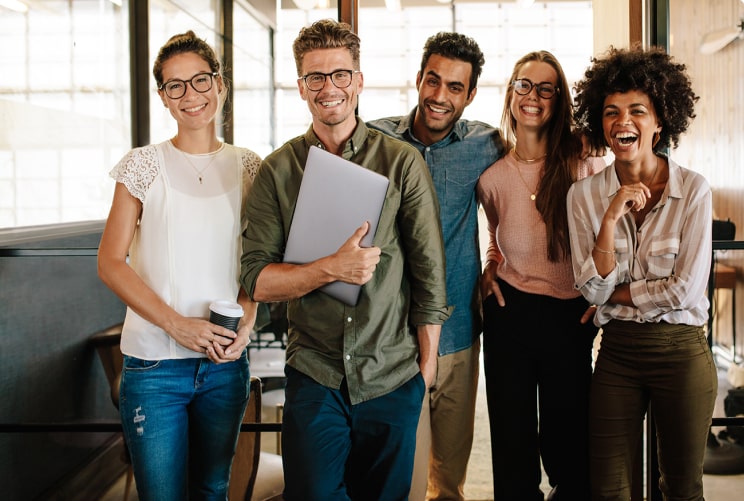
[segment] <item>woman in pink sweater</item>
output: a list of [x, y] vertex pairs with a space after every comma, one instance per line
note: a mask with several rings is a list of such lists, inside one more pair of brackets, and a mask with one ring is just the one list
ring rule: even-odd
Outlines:
[[558, 61], [546, 50], [527, 54], [516, 63], [505, 98], [502, 127], [512, 149], [479, 177], [478, 194], [488, 219], [489, 249], [481, 285], [484, 315], [484, 363], [491, 435], [495, 500], [544, 500], [541, 484], [541, 458], [551, 486], [550, 500], [584, 500], [589, 498], [587, 422], [592, 343], [598, 329], [589, 321], [594, 310], [574, 287], [565, 197], [572, 182], [601, 170], [605, 162], [582, 161], [582, 141], [574, 134], [571, 98], [566, 78]]

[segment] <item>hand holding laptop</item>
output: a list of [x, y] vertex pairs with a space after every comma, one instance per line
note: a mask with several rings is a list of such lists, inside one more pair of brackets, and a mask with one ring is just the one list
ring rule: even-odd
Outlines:
[[343, 282], [358, 285], [363, 285], [371, 279], [376, 268], [377, 263], [379, 263], [381, 251], [379, 247], [361, 247], [361, 241], [368, 232], [370, 227], [369, 222], [365, 222], [362, 226], [358, 228], [344, 244], [331, 256], [335, 261], [335, 268], [338, 275], [338, 279]]
[[346, 260], [347, 268], [345, 272], [351, 281], [340, 279], [322, 286], [319, 290], [351, 306], [356, 305], [362, 285], [371, 279], [374, 268], [361, 272], [379, 261], [380, 249], [375, 249], [377, 262], [364, 262], [370, 257], [363, 249], [371, 249], [389, 184], [387, 177], [313, 145], [309, 151], [285, 249], [284, 262], [294, 264], [304, 264], [327, 258], [334, 258], [340, 251]]

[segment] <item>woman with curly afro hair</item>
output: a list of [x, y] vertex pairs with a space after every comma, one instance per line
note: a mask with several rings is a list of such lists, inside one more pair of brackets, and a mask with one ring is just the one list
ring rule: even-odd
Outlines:
[[576, 286], [588, 301], [598, 306], [594, 321], [602, 330], [601, 347], [592, 378], [590, 412], [591, 489], [593, 499], [629, 500], [630, 496], [632, 461], [640, 439], [644, 415], [650, 403], [656, 420], [659, 456], [660, 488], [666, 500], [703, 500], [702, 464], [717, 391], [716, 371], [705, 333], [709, 304], [705, 293], [710, 266], [712, 213], [711, 190], [704, 177], [675, 163], [663, 151], [676, 145], [694, 117], [695, 96], [685, 67], [659, 48], [643, 49], [636, 47], [629, 49], [612, 48], [603, 56], [596, 59], [577, 85], [576, 120], [595, 147], [609, 146], [616, 159], [605, 171], [573, 184], [567, 198], [571, 251]]

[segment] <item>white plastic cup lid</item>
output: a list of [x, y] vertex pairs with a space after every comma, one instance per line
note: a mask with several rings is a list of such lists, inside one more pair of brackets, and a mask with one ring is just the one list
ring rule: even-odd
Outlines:
[[241, 306], [237, 303], [233, 301], [225, 300], [219, 300], [211, 303], [209, 308], [212, 311], [226, 317], [235, 317], [239, 318], [243, 316], [244, 312]]

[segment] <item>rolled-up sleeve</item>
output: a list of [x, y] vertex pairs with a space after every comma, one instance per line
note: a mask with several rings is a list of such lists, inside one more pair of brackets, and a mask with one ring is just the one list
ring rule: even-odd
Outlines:
[[[705, 294], [710, 270], [712, 213], [710, 188], [704, 177], [669, 160], [669, 173], [667, 185], [660, 199], [647, 215], [642, 224], [637, 226], [634, 215], [629, 213], [617, 221], [614, 235], [615, 267], [604, 279], [597, 273], [591, 253], [597, 233], [607, 208], [620, 186], [613, 166], [598, 174], [575, 183], [569, 191], [567, 200], [572, 258], [575, 286], [587, 300], [599, 306], [595, 319], [596, 325], [601, 325], [612, 319], [640, 322], [653, 322], [664, 321], [675, 324], [703, 325], [707, 317], [708, 300]], [[609, 303], [612, 294], [618, 284], [628, 284], [632, 305]]]
[[273, 164], [265, 160], [260, 167], [245, 205], [243, 217], [246, 225], [242, 235], [243, 252], [241, 259], [241, 272], [240, 281], [246, 291], [252, 299], [257, 279], [263, 268], [269, 264], [282, 262], [286, 238], [284, 229], [289, 227], [282, 214], [278, 193], [283, 193], [287, 189], [277, 190]]
[[444, 248], [439, 213], [439, 206], [432, 180], [422, 156], [409, 154], [410, 167], [406, 168], [402, 186], [403, 194], [398, 219], [401, 236], [406, 254], [405, 260], [411, 283], [411, 300], [410, 321], [412, 325], [441, 325], [449, 318], [452, 309], [447, 303], [445, 276], [446, 272]]

